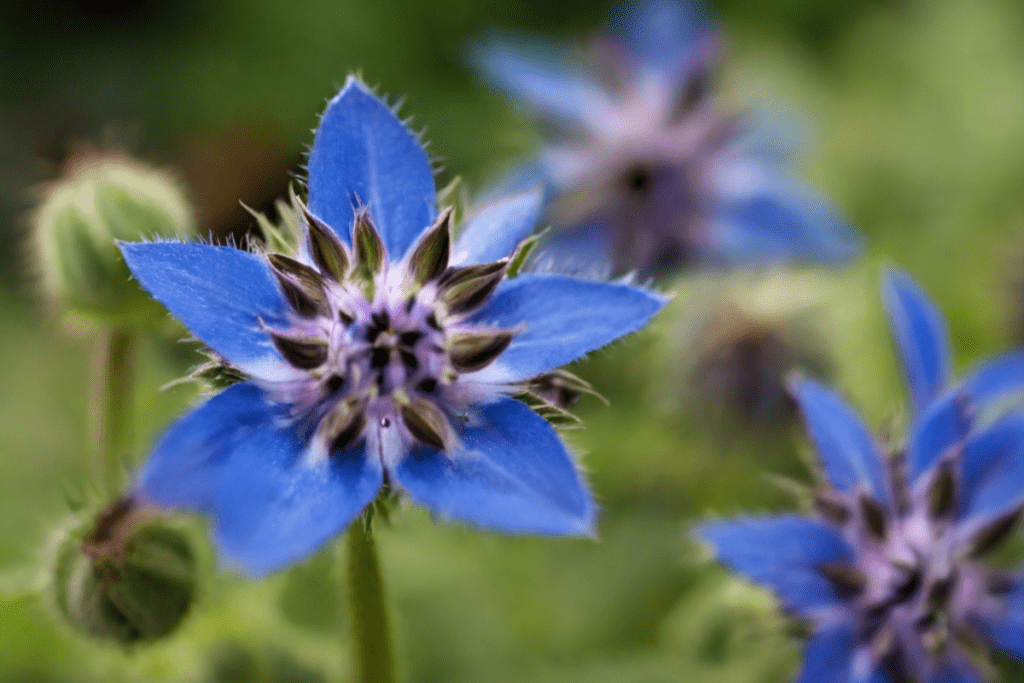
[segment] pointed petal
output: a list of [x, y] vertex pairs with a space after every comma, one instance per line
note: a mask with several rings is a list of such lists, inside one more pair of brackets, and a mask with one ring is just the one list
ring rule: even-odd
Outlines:
[[709, 227], [704, 247], [709, 258], [735, 263], [807, 262], [840, 265], [858, 256], [862, 249], [862, 240], [845, 217], [839, 214], [825, 199], [785, 176], [782, 170], [747, 158], [735, 158], [723, 162], [715, 186], [721, 192], [719, 214]]
[[796, 683], [890, 683], [893, 677], [885, 670], [884, 665], [871, 666], [866, 650], [859, 650], [854, 628], [848, 623], [840, 623], [835, 625], [821, 628], [812, 636], [805, 650], [805, 661]]
[[422, 232], [433, 223], [436, 216], [434, 180], [429, 161], [420, 142], [383, 102], [370, 93], [360, 81], [350, 76], [341, 92], [330, 101], [317, 129], [308, 163], [309, 209], [333, 228], [345, 242], [351, 244], [351, 230], [354, 214], [353, 207], [361, 203], [367, 206], [387, 248], [391, 261], [397, 261]]
[[272, 419], [272, 410], [260, 389], [249, 382], [231, 386], [185, 415], [162, 434], [150, 456], [136, 477], [135, 490], [146, 501], [161, 506], [208, 512], [212, 509], [219, 471], [234, 446], [245, 432], [260, 429]]
[[1024, 577], [1016, 577], [1010, 590], [1003, 599], [1004, 608], [998, 614], [984, 614], [976, 615], [974, 619], [984, 632], [989, 642], [1008, 655], [1024, 660], [1024, 640], [1021, 636], [1024, 631]]
[[199, 338], [224, 358], [245, 371], [264, 363], [284, 363], [261, 324], [261, 320], [269, 326], [286, 327], [285, 313], [288, 307], [265, 260], [257, 255], [235, 248], [193, 243], [157, 242], [153, 243], [119, 243], [127, 265], [141, 285]]
[[893, 334], [900, 351], [904, 371], [915, 410], [917, 414], [950, 383], [952, 376], [949, 338], [944, 319], [937, 308], [916, 283], [905, 272], [890, 269], [883, 278], [883, 296]]
[[889, 503], [890, 497], [883, 469], [884, 455], [859, 416], [841, 399], [834, 393], [814, 380], [803, 378], [796, 378], [790, 382], [791, 392], [799, 405], [830, 482], [840, 491], [855, 492], [861, 485], [880, 502]]
[[269, 424], [238, 443], [221, 469], [217, 484], [215, 541], [226, 561], [254, 577], [267, 574], [309, 556], [332, 537], [344, 530], [375, 497], [383, 482], [383, 473], [378, 460], [366, 457], [363, 442], [345, 452], [332, 453], [326, 461], [312, 461], [306, 456], [307, 443], [298, 427], [277, 428]]
[[694, 3], [675, 0], [645, 0], [634, 5], [628, 15], [612, 20], [615, 32], [632, 54], [647, 66], [656, 69], [678, 69], [684, 59], [710, 30], [707, 19]]
[[519, 37], [492, 36], [473, 47], [470, 53], [470, 63], [490, 83], [548, 122], [576, 128], [590, 128], [589, 122], [603, 116], [614, 107], [609, 96], [599, 83], [588, 75], [570, 65], [568, 55], [549, 42]]
[[961, 524], [960, 533], [967, 539], [980, 529], [1024, 504], [1024, 415], [1014, 414], [1002, 419], [981, 433], [973, 435], [966, 443], [959, 464], [961, 469], [959, 498], [961, 502], [959, 513]]
[[519, 243], [533, 232], [539, 218], [543, 201], [543, 193], [539, 188], [504, 198], [482, 206], [468, 218], [454, 248], [453, 265], [461, 265], [492, 262], [511, 255]]
[[569, 453], [553, 428], [525, 405], [511, 398], [481, 408], [478, 419], [471, 422], [460, 435], [463, 448], [449, 456], [428, 448], [419, 448], [407, 456], [392, 473], [397, 484], [416, 502], [428, 508], [441, 518], [461, 520], [482, 528], [511, 533], [555, 535], [589, 535], [593, 533], [596, 513], [595, 505]]
[[836, 605], [842, 600], [833, 586], [817, 568], [826, 563], [846, 564], [854, 560], [854, 553], [837, 531], [819, 522], [795, 516], [781, 516], [770, 518], [704, 522], [694, 532], [713, 546], [719, 561], [744, 576], [767, 587], [776, 593], [787, 607], [799, 613]]
[[642, 327], [669, 301], [669, 297], [621, 283], [588, 281], [560, 275], [523, 274], [502, 284], [484, 307], [470, 319], [474, 323], [509, 329], [524, 325], [525, 329], [516, 335], [506, 351], [490, 366], [483, 371], [490, 382], [511, 382], [527, 379], [575, 360], [582, 356]]
[[909, 481], [913, 484], [949, 449], [961, 443], [967, 438], [979, 411], [996, 403], [1024, 392], [1024, 352], [1016, 352], [992, 359], [980, 366], [959, 384], [949, 389], [930, 404], [921, 414], [909, 439], [907, 457]]

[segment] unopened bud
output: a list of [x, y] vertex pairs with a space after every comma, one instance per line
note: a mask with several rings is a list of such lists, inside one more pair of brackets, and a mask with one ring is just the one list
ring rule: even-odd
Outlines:
[[83, 635], [127, 645], [168, 635], [179, 626], [195, 598], [197, 583], [197, 562], [189, 542], [183, 532], [147, 515], [129, 499], [124, 499], [100, 515], [83, 537], [84, 528], [69, 534], [58, 548], [54, 586], [57, 607], [70, 626]]
[[164, 317], [162, 309], [132, 280], [114, 240], [135, 241], [158, 238], [185, 237], [194, 232], [192, 210], [178, 186], [168, 175], [121, 156], [97, 156], [71, 162], [65, 176], [50, 185], [34, 219], [34, 237], [39, 270], [46, 292], [77, 316], [108, 326], [129, 327], [145, 326]]

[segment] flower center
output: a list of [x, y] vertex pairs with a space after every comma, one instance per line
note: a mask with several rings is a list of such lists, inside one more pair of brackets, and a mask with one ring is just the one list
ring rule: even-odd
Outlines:
[[506, 261], [462, 267], [449, 267], [450, 212], [444, 212], [402, 262], [392, 265], [367, 212], [357, 213], [351, 253], [330, 229], [306, 212], [310, 263], [273, 253], [267, 258], [292, 308], [288, 328], [267, 330], [280, 354], [296, 372], [283, 381], [262, 383], [270, 397], [289, 406], [292, 419], [309, 421], [314, 429], [313, 444], [323, 453], [344, 451], [374, 430], [397, 426], [404, 439], [449, 451], [456, 441], [452, 424], [478, 397], [460, 381], [460, 376], [484, 368], [506, 349], [514, 333], [471, 325], [465, 319], [484, 304], [505, 274]]

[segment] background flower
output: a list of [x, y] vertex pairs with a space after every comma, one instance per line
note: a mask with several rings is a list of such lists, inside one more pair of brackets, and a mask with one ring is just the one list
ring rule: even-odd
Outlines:
[[818, 451], [826, 481], [814, 494], [815, 515], [705, 522], [697, 533], [712, 544], [721, 562], [777, 593], [786, 609], [815, 625], [799, 681], [897, 681], [904, 675], [922, 683], [981, 681], [985, 667], [977, 644], [983, 641], [1011, 655], [1024, 659], [1020, 638], [1022, 578], [978, 561], [1011, 534], [1024, 509], [1024, 415], [1017, 411], [992, 413], [993, 404], [1024, 391], [1024, 357], [1019, 352], [987, 361], [960, 382], [952, 383], [948, 333], [939, 312], [912, 281], [901, 273], [890, 273], [885, 279], [884, 294], [895, 339], [900, 350], [914, 409], [906, 443], [887, 457], [860, 420], [836, 394], [810, 379], [794, 379], [792, 387]]
[[644, 0], [614, 19], [611, 27], [591, 41], [588, 68], [566, 50], [510, 37], [494, 37], [475, 46], [472, 61], [485, 77], [536, 115], [548, 130], [548, 144], [525, 177], [540, 177], [550, 183], [551, 195], [546, 217], [555, 227], [544, 253], [550, 267], [567, 269], [609, 268], [614, 275], [637, 270], [646, 275], [672, 271], [695, 262], [760, 263], [786, 261], [842, 263], [857, 255], [861, 247], [849, 224], [827, 202], [793, 181], [752, 117], [727, 113], [715, 83], [722, 50], [719, 35], [695, 6], [681, 0]]

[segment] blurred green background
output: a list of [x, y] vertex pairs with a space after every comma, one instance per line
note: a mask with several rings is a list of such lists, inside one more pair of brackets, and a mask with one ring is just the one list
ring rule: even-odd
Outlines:
[[[313, 681], [342, 679], [350, 669], [343, 599], [333, 546], [303, 566], [256, 584], [222, 573], [205, 585], [201, 601], [175, 638], [129, 651], [83, 641], [61, 627], [35, 589], [50, 538], [68, 518], [68, 503], [88, 496], [86, 448], [90, 337], [66, 331], [36, 294], [26, 237], [29, 215], [41, 187], [81, 147], [121, 148], [181, 175], [196, 205], [202, 231], [241, 234], [253, 224], [237, 203], [268, 209], [296, 173], [319, 110], [352, 70], [397, 98], [443, 161], [440, 185], [458, 173], [473, 191], [538, 142], [528, 121], [472, 77], [461, 56], [469, 40], [497, 26], [561, 37], [582, 37], [597, 27], [613, 3], [470, 0], [210, 1], [7, 0], [0, 5], [0, 384], [0, 605], [0, 681]], [[716, 283], [683, 279], [672, 286], [681, 296], [654, 327], [577, 367], [612, 403], [585, 399], [577, 410], [587, 428], [570, 432], [603, 509], [600, 541], [505, 538], [432, 522], [424, 511], [408, 507], [378, 534], [392, 604], [404, 680], [412, 682], [545, 681], [558, 682], [779, 681], [794, 676], [800, 641], [767, 594], [732, 580], [687, 539], [692, 518], [793, 507], [791, 496], [769, 473], [809, 481], [807, 448], [800, 428], [784, 418], [746, 422], [704, 410], [716, 401], [715, 385], [696, 399], [685, 390], [693, 372], [716, 362], [700, 344], [703, 317], [719, 293]], [[785, 319], [806, 298], [801, 325], [811, 325], [831, 363], [833, 380], [890, 443], [900, 439], [904, 399], [879, 301], [877, 280], [883, 264], [899, 264], [920, 280], [949, 316], [958, 368], [1021, 340], [1024, 318], [1024, 3], [1005, 0], [789, 0], [759, 3], [725, 0], [705, 5], [722, 23], [729, 49], [722, 86], [730, 103], [763, 109], [804, 143], [797, 172], [836, 200], [870, 240], [863, 259], [843, 273], [803, 273], [754, 283], [783, 301], [768, 318]], [[155, 433], [196, 397], [189, 385], [159, 390], [197, 360], [188, 345], [152, 341], [145, 346], [137, 402], [136, 455], [141, 458]]]

